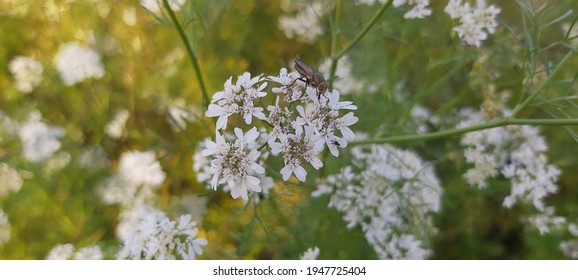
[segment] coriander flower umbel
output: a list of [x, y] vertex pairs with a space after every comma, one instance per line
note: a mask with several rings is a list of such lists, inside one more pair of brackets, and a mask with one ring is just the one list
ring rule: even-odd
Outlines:
[[462, 0], [450, 0], [444, 10], [452, 19], [459, 19], [460, 25], [453, 28], [457, 33], [460, 38], [468, 44], [473, 46], [480, 47], [482, 41], [487, 39], [488, 35], [496, 32], [497, 23], [496, 18], [501, 11], [501, 10], [493, 5], [487, 6], [486, 0], [478, 0], [475, 7], [473, 7], [467, 2], [462, 4]]
[[[339, 110], [355, 110], [358, 108], [349, 101], [339, 102], [339, 92], [335, 90], [326, 93], [327, 97], [323, 95], [319, 98], [311, 96], [311, 92], [307, 92], [312, 100], [319, 100], [319, 102], [309, 107], [307, 111], [303, 106], [299, 105], [296, 108], [300, 115], [295, 122], [296, 129], [299, 130], [304, 126], [309, 126], [313, 127], [316, 134], [320, 136], [316, 139], [315, 146], [315, 150], [322, 150], [326, 144], [332, 155], [336, 157], [340, 154], [337, 148], [343, 148], [347, 146], [347, 141], [352, 139], [356, 136], [349, 127], [357, 122], [358, 118], [354, 116], [352, 111], [340, 117]], [[335, 135], [338, 130], [342, 136]]]
[[[210, 138], [205, 138], [197, 145], [197, 149], [193, 155], [193, 169], [195, 172], [197, 177], [197, 181], [205, 184], [207, 188], [213, 189], [211, 182], [212, 177], [211, 160], [210, 158], [202, 155], [202, 151], [207, 148], [207, 144], [212, 142]], [[274, 186], [274, 182], [272, 178], [265, 175], [265, 173], [256, 173], [253, 175], [260, 180], [259, 186], [261, 187], [260, 195], [253, 194], [254, 203], [260, 201], [262, 195], [267, 195]], [[246, 149], [252, 150], [266, 143], [267, 135], [265, 132], [260, 132], [261, 136], [254, 141], [247, 143]], [[270, 153], [265, 152], [260, 155], [258, 163], [263, 166]], [[237, 137], [230, 133], [225, 133], [223, 136], [226, 141], [233, 141]], [[223, 191], [230, 192], [232, 191], [228, 184], [224, 184], [223, 187]], [[248, 200], [243, 198], [246, 203]]]
[[18, 132], [23, 148], [24, 159], [33, 162], [39, 162], [51, 157], [61, 146], [61, 142], [57, 139], [63, 136], [65, 132], [63, 128], [56, 126], [48, 126], [42, 121], [42, 117], [40, 113], [35, 111], [30, 113], [28, 120], [19, 128]]
[[430, 232], [433, 228], [428, 219], [428, 214], [439, 211], [442, 189], [431, 165], [423, 162], [414, 152], [400, 150], [389, 145], [371, 145], [364, 147], [355, 147], [351, 150], [353, 159], [352, 165], [344, 167], [340, 172], [328, 176], [311, 195], [316, 196], [330, 194], [330, 201], [328, 207], [334, 208], [343, 213], [343, 218], [349, 228], [360, 226], [363, 231], [368, 242], [375, 250], [380, 259], [422, 259], [428, 256], [428, 251], [421, 242], [429, 237], [423, 233]]
[[175, 221], [170, 220], [164, 212], [147, 205], [142, 205], [129, 212], [125, 212], [117, 229], [117, 233], [123, 244], [117, 255], [117, 259], [175, 259], [178, 257], [191, 260], [202, 254], [202, 248], [208, 244], [206, 238], [199, 238], [197, 225], [190, 214], [181, 216]]
[[[548, 195], [557, 191], [558, 187], [556, 183], [561, 171], [548, 163], [546, 153], [548, 148], [546, 142], [536, 127], [526, 126], [506, 126], [471, 132], [464, 135], [461, 140], [461, 145], [465, 147], [464, 154], [466, 161], [473, 164], [464, 176], [469, 185], [486, 188], [488, 178], [495, 178], [500, 174], [511, 181], [511, 192], [503, 201], [503, 207], [511, 208], [519, 202], [531, 203], [538, 210], [545, 211], [544, 198]], [[460, 114], [463, 118], [458, 127], [465, 127], [485, 121], [483, 112], [464, 109]], [[510, 114], [507, 110], [501, 113], [505, 116]]]
[[89, 47], [84, 47], [77, 43], [67, 43], [60, 47], [60, 49], [54, 60], [54, 62], [65, 85], [70, 86], [81, 82], [90, 78], [102, 78], [105, 74], [100, 55], [96, 51]]
[[156, 160], [154, 152], [129, 151], [122, 154], [119, 161], [117, 174], [105, 182], [100, 190], [102, 198], [106, 203], [113, 204], [119, 204], [125, 208], [132, 208], [139, 205], [149, 203], [155, 196], [154, 192], [158, 189], [166, 178], [166, 174], [162, 170], [160, 163]]
[[223, 91], [218, 92], [213, 95], [212, 101], [207, 110], [206, 116], [211, 117], [218, 117], [216, 125], [216, 129], [226, 129], [228, 117], [236, 113], [242, 113], [246, 124], [251, 124], [253, 116], [262, 120], [267, 119], [263, 112], [263, 108], [255, 106], [254, 101], [257, 98], [264, 97], [268, 93], [261, 91], [268, 85], [260, 75], [252, 78], [250, 73], [246, 72], [243, 75], [239, 76], [235, 85], [232, 84], [232, 76], [225, 83]]
[[299, 77], [297, 73], [295, 72], [288, 73], [286, 68], [282, 68], [280, 71], [279, 76], [269, 76], [268, 79], [280, 85], [280, 87], [273, 87], [271, 92], [278, 94], [284, 94], [284, 102], [291, 102], [299, 100], [304, 101], [307, 97], [304, 93], [306, 86], [304, 82], [298, 79]]
[[20, 91], [24, 93], [28, 93], [32, 92], [33, 88], [37, 86], [41, 83], [42, 79], [43, 67], [41, 63], [34, 59], [29, 57], [21, 56], [17, 56], [9, 62], [8, 68], [14, 77], [15, 83], [15, 87]]
[[256, 162], [261, 154], [257, 149], [249, 149], [249, 153], [245, 152], [248, 148], [248, 143], [254, 142], [259, 136], [258, 130], [254, 127], [245, 133], [239, 128], [234, 129], [237, 140], [233, 143], [226, 142], [224, 137], [216, 130], [216, 142], [209, 141], [205, 149], [201, 153], [202, 156], [212, 156], [210, 171], [213, 175], [211, 182], [212, 189], [216, 189], [218, 184], [222, 184], [226, 182], [231, 190], [231, 194], [233, 198], [241, 197], [245, 200], [248, 200], [248, 190], [255, 192], [261, 192], [260, 179], [254, 175], [258, 173], [264, 173], [265, 169]]
[[294, 134], [280, 134], [279, 136], [280, 143], [276, 142], [270, 143], [271, 151], [274, 155], [282, 152], [285, 164], [285, 165], [280, 171], [283, 177], [283, 180], [287, 181], [292, 174], [295, 174], [298, 180], [304, 182], [306, 178], [307, 172], [301, 165], [304, 160], [308, 162], [316, 169], [318, 169], [324, 165], [316, 156], [321, 150], [319, 148], [315, 150], [315, 144], [317, 136], [314, 135], [312, 127], [308, 126], [304, 128], [304, 134], [301, 130]]
[[295, 130], [293, 127], [294, 121], [293, 112], [286, 107], [281, 108], [279, 105], [279, 98], [277, 95], [275, 106], [268, 106], [267, 109], [269, 113], [268, 121], [273, 127], [271, 131], [268, 136], [268, 143], [272, 143], [276, 140], [279, 135], [284, 134], [289, 134], [294, 132]]
[[[284, 32], [286, 37], [291, 39], [295, 38], [299, 41], [309, 43], [313, 43], [319, 36], [323, 35], [324, 30], [321, 24], [321, 17], [326, 13], [327, 9], [323, 9], [323, 4], [317, 0], [315, 2], [305, 5], [294, 4], [290, 2], [285, 2], [288, 4], [282, 5], [282, 8], [287, 14], [280, 17], [278, 23], [278, 27]], [[292, 12], [296, 13], [292, 15], [286, 15]]]
[[413, 6], [409, 11], [404, 14], [404, 18], [407, 19], [424, 18], [427, 16], [431, 15], [431, 11], [432, 12], [430, 8], [428, 8], [430, 0], [394, 0], [393, 3], [394, 6], [397, 7], [407, 4], [409, 5], [413, 5]]

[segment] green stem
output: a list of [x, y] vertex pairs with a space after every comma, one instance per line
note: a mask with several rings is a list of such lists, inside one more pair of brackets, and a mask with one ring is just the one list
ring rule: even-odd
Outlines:
[[512, 119], [500, 119], [481, 124], [471, 126], [424, 134], [395, 136], [372, 139], [352, 141], [348, 145], [376, 144], [398, 142], [427, 140], [447, 137], [464, 134], [469, 132], [503, 126], [512, 125], [531, 125], [554, 126], [574, 126], [578, 125], [578, 119]]
[[185, 45], [186, 50], [193, 64], [197, 78], [199, 82], [202, 94], [203, 102], [203, 106], [205, 110], [208, 108], [209, 100], [207, 92], [199, 63], [182, 27], [179, 23], [174, 13], [170, 7], [167, 0], [162, 0], [164, 8], [167, 12], [172, 22], [176, 28], [179, 34], [181, 39]]
[[337, 1], [335, 9], [335, 18], [332, 26], [331, 39], [331, 62], [329, 75], [329, 79], [328, 90], [332, 90], [334, 81], [337, 64], [339, 57], [334, 56], [337, 50], [337, 30], [339, 25], [341, 12], [341, 1]]
[[341, 57], [351, 49], [357, 42], [361, 40], [365, 35], [377, 21], [382, 14], [390, 7], [394, 0], [390, 0], [383, 4], [383, 5], [376, 13], [364, 29], [340, 52], [335, 56], [332, 58], [335, 60], [339, 59]]
[[548, 78], [532, 91], [527, 98], [513, 109], [512, 116], [514, 117], [518, 115], [522, 109], [524, 109], [542, 90], [545, 86], [549, 84], [562, 68], [562, 66], [566, 64], [569, 60], [573, 53], [572, 51], [569, 51], [564, 58], [560, 61], [556, 67], [548, 76]]

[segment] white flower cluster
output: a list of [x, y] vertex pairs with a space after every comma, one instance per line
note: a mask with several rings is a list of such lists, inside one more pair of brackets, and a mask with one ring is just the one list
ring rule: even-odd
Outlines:
[[408, 11], [404, 14], [404, 18], [408, 19], [423, 18], [427, 17], [427, 16], [431, 15], [432, 11], [429, 7], [429, 0], [394, 0], [393, 3], [394, 6], [397, 7], [404, 5], [413, 5], [413, 7]]
[[[140, 3], [142, 7], [153, 13], [158, 13], [163, 9], [163, 5], [162, 0], [140, 0]], [[183, 7], [186, 2], [186, 0], [168, 0], [169, 7], [174, 11], [178, 11]]]
[[[332, 155], [339, 156], [338, 148], [345, 148], [348, 141], [354, 138], [354, 134], [349, 127], [359, 120], [350, 112], [340, 117], [340, 111], [358, 109], [348, 101], [339, 101], [339, 93], [335, 90], [317, 94], [317, 89], [305, 86], [295, 73], [289, 73], [283, 68], [278, 76], [271, 76], [266, 79], [260, 76], [251, 78], [250, 73], [243, 73], [233, 85], [231, 77], [226, 81], [224, 91], [215, 93], [206, 113], [207, 117], [218, 117], [216, 124], [216, 140], [204, 142], [204, 149], [194, 156], [194, 168], [198, 173], [198, 181], [207, 181], [210, 173], [212, 189], [216, 189], [217, 185], [226, 183], [234, 198], [248, 199], [248, 191], [257, 192], [263, 191], [265, 185], [269, 185], [270, 180], [264, 181], [265, 161], [270, 154], [283, 156], [285, 166], [279, 171], [286, 182], [293, 175], [303, 183], [306, 179], [307, 172], [302, 165], [307, 162], [317, 169], [324, 165], [316, 156], [327, 146]], [[269, 132], [252, 128], [245, 133], [241, 128], [234, 128], [235, 138], [229, 141], [218, 130], [226, 128], [229, 116], [240, 114], [247, 125], [252, 124], [253, 117], [261, 120], [269, 126]], [[264, 114], [264, 109], [258, 106], [267, 95], [267, 80], [276, 83], [280, 86], [272, 88], [272, 92], [283, 95], [283, 103], [277, 95], [274, 105], [267, 106], [268, 117]], [[270, 152], [260, 152], [268, 146]], [[200, 157], [210, 157], [210, 161], [206, 160]], [[290, 108], [296, 108], [297, 114]]]
[[[561, 242], [560, 245], [560, 249], [563, 253], [563, 254], [572, 259], [578, 259], [578, 239], [572, 239], [574, 240], [569, 240]], [[567, 227], [568, 230], [571, 235], [575, 237], [578, 237], [578, 226], [574, 223], [570, 223]]]
[[124, 213], [123, 218], [117, 230], [117, 234], [122, 241], [123, 245], [117, 256], [118, 259], [174, 259], [179, 258], [191, 260], [202, 254], [202, 247], [208, 244], [206, 238], [197, 238], [198, 230], [196, 222], [192, 220], [191, 215], [182, 215], [175, 221], [170, 220], [163, 211], [146, 206], [136, 208], [129, 212]]
[[32, 58], [21, 56], [16, 56], [9, 64], [8, 68], [14, 77], [15, 81], [15, 88], [24, 93], [28, 93], [32, 92], [33, 88], [39, 85], [42, 80], [43, 67], [39, 62]]
[[[307, 5], [301, 5], [297, 6], [294, 4], [281, 5], [284, 11], [291, 14], [283, 16], [279, 19], [278, 26], [285, 34], [286, 37], [291, 39], [295, 38], [300, 41], [307, 43], [312, 43], [320, 36], [324, 34], [324, 30], [321, 25], [320, 20], [324, 12], [322, 2], [314, 2]], [[296, 13], [291, 13], [296, 11]]]
[[111, 121], [106, 124], [105, 129], [105, 133], [110, 137], [115, 139], [119, 139], [123, 134], [125, 130], [125, 126], [127, 121], [130, 116], [130, 114], [128, 110], [124, 109], [117, 113]]
[[1, 208], [0, 210], [0, 245], [7, 243], [10, 239], [11, 235], [11, 228], [8, 216]]
[[315, 260], [318, 258], [320, 251], [318, 247], [313, 247], [308, 249], [300, 256], [300, 260]]
[[528, 218], [528, 222], [539, 231], [540, 234], [543, 235], [551, 232], [554, 230], [558, 230], [566, 224], [566, 218], [559, 216], [555, 216], [555, 207], [546, 207], [543, 211], [535, 215]]
[[[427, 16], [431, 15], [432, 11], [429, 7], [430, 0], [394, 0], [392, 4], [396, 7], [399, 7], [405, 5], [414, 5], [411, 9], [404, 14], [404, 18], [408, 19], [423, 18]], [[355, 0], [356, 4], [372, 5], [378, 2], [382, 4], [386, 3], [386, 0]]]
[[99, 54], [93, 49], [88, 47], [84, 47], [77, 43], [68, 43], [61, 46], [59, 51], [54, 60], [57, 69], [64, 84], [70, 86], [81, 82], [90, 78], [102, 78], [105, 72], [100, 60], [101, 58]]
[[17, 192], [22, 188], [23, 181], [18, 171], [12, 168], [8, 165], [4, 163], [0, 163], [0, 183], [0, 197], [12, 192]]
[[98, 246], [93, 246], [85, 247], [78, 249], [75, 253], [75, 248], [73, 244], [66, 243], [68, 244], [59, 244], [52, 248], [45, 259], [50, 260], [103, 260], [103, 254], [101, 248]]
[[122, 154], [119, 161], [117, 174], [105, 183], [101, 190], [101, 195], [104, 201], [111, 204], [119, 204], [125, 208], [132, 208], [144, 204], [150, 203], [152, 198], [154, 197], [154, 193], [165, 179], [166, 175], [162, 170], [160, 163], [156, 160], [154, 152], [129, 151]]
[[[461, 142], [465, 149], [464, 154], [467, 162], [474, 165], [464, 176], [468, 184], [482, 188], [487, 187], [487, 179], [502, 176], [511, 181], [511, 193], [503, 200], [503, 206], [510, 208], [519, 202], [530, 203], [539, 211], [545, 211], [543, 199], [548, 195], [556, 192], [558, 188], [556, 182], [560, 174], [560, 170], [547, 163], [546, 153], [548, 148], [544, 138], [540, 136], [538, 129], [531, 126], [506, 126], [467, 133], [462, 137]], [[463, 120], [457, 127], [470, 126], [484, 121], [483, 112], [464, 109], [459, 113]], [[503, 115], [509, 115], [506, 111]]]
[[22, 126], [19, 127], [18, 132], [19, 137], [22, 143], [24, 158], [29, 161], [38, 162], [46, 159], [53, 155], [61, 146], [61, 145], [57, 138], [64, 136], [64, 131], [62, 128], [55, 126], [49, 126], [42, 122], [42, 115], [38, 112], [31, 112], [28, 119]]
[[[197, 177], [197, 181], [205, 183], [208, 188], [214, 189], [212, 185], [213, 174], [214, 170], [211, 164], [212, 161], [209, 157], [203, 156], [203, 152], [213, 143], [210, 138], [206, 138], [198, 144], [197, 151], [193, 156], [193, 169], [195, 172]], [[249, 176], [256, 177], [259, 181], [258, 185], [250, 185], [254, 189], [259, 189], [259, 194], [262, 195], [268, 195], [270, 191], [274, 186], [274, 182], [272, 178], [265, 175], [265, 173], [259, 173], [249, 170], [245, 176]], [[227, 183], [223, 185], [223, 190], [231, 193], [234, 198], [240, 197], [246, 202], [248, 201], [249, 197], [247, 186], [241, 189], [240, 185], [235, 184], [235, 176], [229, 185], [227, 180], [222, 181]], [[249, 143], [245, 143], [245, 151], [253, 151], [265, 143], [264, 137], [260, 137], [257, 140]], [[268, 158], [269, 153], [262, 153], [258, 162], [256, 163], [260, 166], [264, 165], [264, 161]], [[227, 141], [235, 142], [236, 137], [234, 134], [226, 133], [222, 136]], [[252, 195], [253, 199], [257, 202], [260, 201], [260, 196], [258, 195]], [[226, 169], [220, 171], [226, 173], [231, 172]], [[268, 135], [265, 133], [261, 133], [261, 136]], [[219, 168], [217, 164], [215, 168]]]
[[371, 145], [362, 148], [356, 147], [352, 149], [353, 165], [344, 167], [338, 174], [328, 176], [311, 195], [316, 196], [331, 194], [328, 206], [344, 213], [343, 219], [348, 223], [346, 227], [351, 228], [360, 225], [368, 242], [374, 249], [380, 259], [425, 259], [430, 252], [425, 249], [421, 239], [428, 239], [423, 233], [433, 229], [427, 219], [428, 213], [439, 211], [442, 189], [431, 165], [425, 163], [413, 152], [400, 150], [389, 145]]
[[468, 44], [473, 46], [480, 47], [482, 41], [486, 40], [489, 34], [492, 34], [496, 32], [497, 25], [496, 16], [502, 11], [493, 5], [487, 6], [486, 0], [477, 0], [474, 8], [468, 3], [462, 3], [463, 0], [450, 0], [444, 10], [452, 19], [459, 19], [460, 25], [453, 28], [457, 33], [460, 38]]

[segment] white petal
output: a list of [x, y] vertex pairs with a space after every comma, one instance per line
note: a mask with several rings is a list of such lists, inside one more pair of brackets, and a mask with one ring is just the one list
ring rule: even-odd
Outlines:
[[264, 120], [268, 119], [267, 118], [266, 116], [262, 111], [262, 109], [263, 108], [258, 108], [256, 109], [261, 109], [261, 110], [257, 111], [255, 111], [253, 112], [253, 116], [254, 116], [259, 119]]
[[291, 175], [293, 170], [292, 170], [291, 166], [287, 165], [280, 170], [280, 172], [282, 175], [284, 181], [287, 181]]
[[216, 129], [226, 129], [227, 122], [228, 118], [228, 115], [221, 115], [218, 119], [216, 125]]
[[311, 157], [309, 161], [312, 166], [316, 169], [318, 169], [323, 166], [323, 164], [321, 160], [320, 160], [316, 157]]
[[325, 143], [325, 138], [321, 137], [316, 141], [315, 142], [313, 152], [314, 155], [318, 154], [324, 149]]
[[256, 163], [252, 163], [250, 167], [254, 172], [261, 174], [265, 172], [265, 168], [260, 165]]
[[253, 128], [246, 132], [245, 136], [244, 137], [244, 142], [247, 143], [253, 142], [258, 138], [260, 134], [257, 130], [256, 127], [253, 127]]
[[339, 152], [336, 145], [330, 144], [332, 143], [328, 142], [328, 145], [327, 145], [330, 151], [333, 156], [337, 157], [339, 156]]
[[244, 119], [246, 124], [251, 124], [252, 122], [252, 114], [248, 112], [244, 114]]
[[299, 181], [304, 182], [306, 179], [307, 172], [306, 171], [302, 166], [296, 166], [294, 170], [294, 173], [298, 180], [301, 180]]
[[205, 115], [208, 117], [214, 117], [222, 115], [225, 111], [222, 107], [214, 104], [209, 104], [208, 110], [207, 111]]
[[246, 183], [246, 187], [256, 192], [261, 192], [261, 188], [259, 184], [260, 184], [260, 179], [256, 177], [252, 176], [246, 176], [245, 179]]
[[281, 143], [275, 142], [271, 143], [269, 143], [270, 149], [271, 147], [271, 152], [273, 155], [277, 155], [281, 152], [283, 147]]

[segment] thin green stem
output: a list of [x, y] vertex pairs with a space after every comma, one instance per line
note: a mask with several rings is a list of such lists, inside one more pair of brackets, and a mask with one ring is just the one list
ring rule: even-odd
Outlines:
[[377, 21], [384, 12], [390, 7], [394, 0], [390, 0], [383, 4], [383, 5], [376, 13], [372, 18], [367, 25], [349, 44], [340, 52], [335, 56], [331, 58], [335, 60], [336, 60], [343, 56], [346, 53], [357, 43], [362, 39], [371, 28]]
[[332, 90], [335, 77], [336, 68], [337, 66], [337, 62], [339, 58], [334, 56], [334, 55], [337, 50], [337, 40], [338, 42], [337, 30], [340, 22], [341, 14], [342, 1], [337, 1], [335, 9], [335, 18], [332, 26], [331, 39], [331, 62], [329, 76], [329, 80], [328, 89]]
[[518, 115], [521, 111], [523, 109], [540, 93], [545, 86], [551, 83], [554, 78], [562, 68], [569, 60], [573, 53], [571, 50], [566, 55], [558, 64], [552, 71], [548, 76], [548, 78], [532, 91], [527, 98], [513, 109], [512, 116], [514, 117]]
[[206, 110], [208, 108], [209, 100], [208, 95], [202, 74], [202, 72], [195, 54], [189, 41], [186, 36], [184, 30], [178, 21], [173, 11], [168, 3], [168, 0], [163, 0], [163, 5], [171, 20], [178, 32], [180, 37], [184, 44], [188, 55], [190, 58], [192, 63], [195, 70], [196, 75], [199, 82], [202, 94], [203, 102], [203, 106]]
[[424, 134], [414, 135], [408, 135], [385, 137], [381, 138], [352, 141], [348, 144], [350, 145], [375, 144], [410, 141], [420, 141], [447, 137], [464, 134], [469, 132], [487, 129], [497, 127], [511, 125], [531, 125], [554, 126], [578, 126], [578, 119], [500, 119], [498, 120], [490, 121], [486, 123], [460, 128]]

